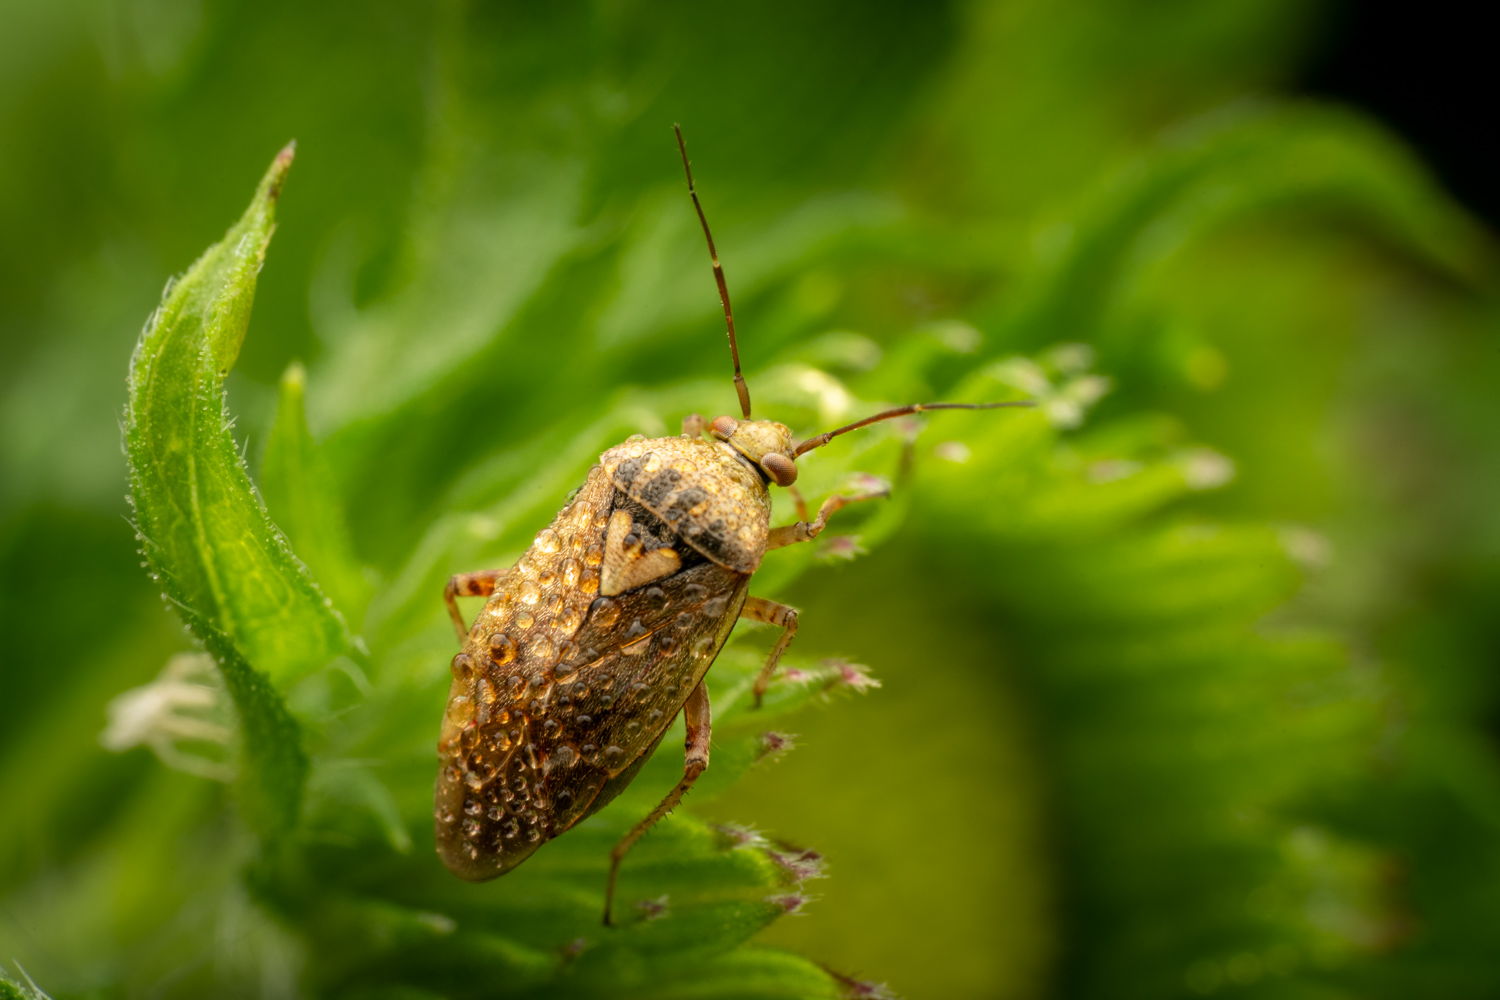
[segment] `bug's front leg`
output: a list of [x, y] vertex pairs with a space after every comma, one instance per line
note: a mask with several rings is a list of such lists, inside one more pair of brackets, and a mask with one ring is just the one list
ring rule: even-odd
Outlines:
[[752, 621], [775, 625], [783, 630], [755, 681], [753, 689], [756, 709], [761, 707], [764, 694], [783, 654], [796, 634], [798, 626], [798, 613], [795, 608], [765, 599], [751, 596], [747, 598], [739, 616]]
[[849, 504], [869, 500], [889, 497], [889, 487], [883, 487], [847, 496], [836, 494], [829, 496], [820, 507], [816, 518], [810, 522], [806, 520], [805, 503], [799, 494], [794, 494], [800, 519], [794, 524], [772, 528], [768, 533], [766, 547], [767, 551], [814, 539], [825, 527], [831, 515]]
[[646, 831], [675, 808], [692, 785], [708, 767], [711, 725], [710, 701], [705, 684], [701, 680], [684, 704], [683, 712], [686, 729], [684, 777], [647, 817], [630, 830], [612, 850], [605, 900], [604, 925], [612, 926], [612, 906], [620, 864], [627, 853]]
[[444, 590], [444, 600], [454, 624], [460, 646], [467, 639], [468, 627], [464, 622], [456, 601], [457, 596], [474, 596], [489, 597], [494, 591], [499, 582], [508, 574], [509, 569], [496, 569], [456, 575], [451, 576]]

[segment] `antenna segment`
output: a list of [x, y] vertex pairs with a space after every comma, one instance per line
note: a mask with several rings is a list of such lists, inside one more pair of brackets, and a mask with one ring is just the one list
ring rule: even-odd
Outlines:
[[831, 431], [822, 433], [804, 441], [796, 447], [792, 454], [793, 459], [807, 452], [826, 445], [833, 438], [878, 422], [909, 414], [933, 410], [979, 410], [1001, 408], [1033, 407], [1035, 403], [1029, 400], [972, 404], [952, 403], [937, 403], [913, 404], [885, 411]]
[[689, 191], [706, 239], [711, 258], [714, 275], [724, 310], [728, 337], [734, 369], [734, 382], [744, 418], [751, 418], [751, 403], [748, 389], [742, 374], [729, 295], [726, 281], [703, 209], [694, 185], [684, 140], [680, 126], [674, 123], [674, 129], [681, 154]]

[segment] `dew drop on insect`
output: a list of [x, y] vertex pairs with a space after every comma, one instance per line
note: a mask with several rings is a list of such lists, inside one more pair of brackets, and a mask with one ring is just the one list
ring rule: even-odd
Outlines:
[[551, 768], [561, 768], [568, 767], [576, 762], [577, 753], [571, 746], [561, 745], [549, 756], [548, 763]]
[[719, 595], [707, 601], [703, 604], [703, 613], [710, 617], [716, 618], [720, 617], [724, 614], [727, 607], [728, 599], [728, 595]]
[[576, 559], [568, 558], [561, 562], [559, 577], [563, 586], [570, 590], [576, 586], [581, 575], [582, 567]]
[[627, 641], [636, 639], [647, 634], [648, 631], [639, 618], [633, 620], [623, 633], [623, 638]]
[[537, 534], [535, 541], [536, 548], [545, 553], [556, 553], [559, 548], [558, 535], [550, 528], [546, 528]]
[[537, 577], [537, 582], [539, 586], [544, 592], [552, 588], [556, 581], [556, 574], [550, 570], [545, 570]]
[[602, 563], [603, 557], [603, 546], [595, 545], [588, 548], [584, 555], [584, 563], [588, 566], [593, 567], [597, 567]]
[[570, 790], [565, 788], [559, 791], [555, 798], [557, 806], [561, 809], [566, 809], [572, 802], [574, 798], [573, 794]]
[[674, 625], [679, 629], [686, 629], [690, 628], [693, 622], [694, 616], [691, 612], [684, 611], [679, 613], [674, 620]]
[[687, 600], [695, 603], [700, 602], [706, 599], [708, 595], [708, 591], [706, 587], [700, 584], [694, 583], [688, 585], [684, 590], [684, 595]]
[[612, 706], [614, 702], [614, 696], [608, 692], [601, 695], [599, 700], [601, 707], [608, 708]]
[[473, 838], [478, 836], [480, 830], [479, 823], [475, 820], [471, 818], [463, 820], [461, 828], [465, 836]]
[[503, 815], [503, 809], [497, 805], [492, 805], [488, 810], [486, 814], [490, 820], [497, 821], [501, 819]]
[[534, 623], [535, 619], [531, 613], [523, 609], [515, 615], [513, 621], [515, 626], [519, 629], [523, 631], [530, 629]]
[[508, 691], [513, 697], [518, 696], [522, 693], [526, 686], [526, 682], [521, 676], [512, 674], [506, 678], [505, 684]]
[[516, 655], [516, 644], [506, 633], [496, 633], [490, 637], [489, 644], [491, 659], [498, 665], [505, 665], [513, 661]]
[[480, 803], [472, 798], [465, 801], [463, 808], [464, 813], [470, 816], [477, 816], [482, 812], [482, 807]]
[[599, 580], [597, 572], [591, 570], [584, 573], [578, 585], [578, 590], [583, 594], [587, 596], [597, 593], [599, 584]]
[[592, 716], [585, 714], [579, 714], [576, 719], [577, 724], [581, 727], [586, 727], [591, 726], [594, 720]]
[[666, 634], [659, 636], [658, 644], [660, 649], [663, 654], [668, 655], [672, 654], [676, 649], [678, 645], [678, 640], [674, 637]]
[[627, 736], [633, 738], [637, 736], [641, 729], [641, 725], [639, 721], [635, 720], [630, 720], [625, 727], [625, 732]]
[[462, 682], [470, 680], [473, 674], [473, 660], [468, 654], [460, 653], [453, 658], [451, 665], [451, 671], [454, 678]]
[[617, 761], [623, 757], [624, 752], [622, 748], [615, 745], [611, 745], [605, 749], [604, 754], [607, 761], [612, 763]]
[[530, 606], [534, 606], [537, 602], [540, 596], [540, 589], [536, 581], [528, 579], [522, 581], [518, 591], [518, 597], [523, 604]]
[[[546, 675], [541, 672], [531, 676], [529, 684], [533, 688], [542, 688], [547, 682]], [[536, 710], [536, 705], [533, 703], [533, 710]]]
[[706, 658], [713, 654], [715, 642], [713, 636], [704, 636], [696, 640], [692, 648], [693, 657], [700, 659]]
[[661, 587], [653, 586], [645, 591], [644, 596], [648, 606], [654, 610], [662, 610], [671, 602], [666, 592]]
[[508, 736], [512, 744], [519, 742], [521, 737], [519, 729], [514, 728], [508, 731]]
[[561, 611], [554, 623], [554, 628], [563, 633], [569, 635], [576, 631], [581, 623], [581, 616], [577, 608], [569, 606]]
[[536, 637], [531, 643], [529, 649], [529, 655], [535, 659], [539, 664], [544, 664], [551, 660], [556, 647], [550, 636], [544, 634]]
[[475, 697], [486, 706], [492, 705], [499, 699], [499, 693], [494, 684], [488, 677], [481, 677], [475, 684]]
[[473, 772], [467, 772], [464, 776], [464, 782], [470, 788], [477, 791], [483, 786], [483, 780], [479, 775]]
[[528, 842], [534, 843], [540, 840], [540, 833], [538, 829], [533, 826], [528, 833]]
[[550, 737], [555, 736], [559, 728], [558, 722], [553, 719], [547, 719], [543, 724], [542, 729], [544, 736]]
[[581, 746], [581, 754], [585, 760], [592, 763], [596, 760], [599, 749], [597, 745], [590, 743], [586, 743]]
[[545, 598], [544, 605], [548, 612], [555, 615], [562, 609], [564, 603], [564, 599], [562, 595], [558, 593], [552, 593]]
[[650, 685], [643, 682], [637, 682], [631, 685], [630, 690], [631, 694], [637, 697], [643, 697], [650, 692]]
[[678, 686], [675, 684], [669, 684], [664, 687], [664, 694], [669, 698], [675, 697], [679, 690]]
[[595, 599], [591, 607], [590, 614], [592, 623], [600, 628], [610, 628], [617, 622], [620, 616], [620, 605], [615, 601], [606, 597]]
[[664, 714], [660, 709], [653, 709], [648, 715], [647, 719], [648, 723], [653, 725], [659, 722], [662, 718]]
[[[554, 669], [554, 675], [557, 680], [561, 681], [569, 677], [578, 669], [576, 664], [568, 661], [566, 656], [563, 661], [559, 662]], [[557, 704], [565, 706], [571, 703], [571, 699], [564, 697], [558, 697]]]

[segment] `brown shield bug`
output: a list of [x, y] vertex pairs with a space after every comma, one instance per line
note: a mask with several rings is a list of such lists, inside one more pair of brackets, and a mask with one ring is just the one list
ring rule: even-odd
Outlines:
[[[1027, 402], [915, 404], [892, 409], [794, 444], [790, 428], [778, 422], [752, 419], [749, 392], [742, 377], [727, 284], [697, 195], [680, 129], [676, 133], [689, 190], [706, 238], [724, 311], [742, 419], [719, 415], [706, 428], [696, 415], [685, 419], [681, 437], [628, 441], [605, 452], [571, 501], [511, 568], [455, 575], [444, 594], [463, 650], [452, 659], [452, 679], [438, 747], [441, 763], [435, 794], [436, 850], [449, 869], [462, 878], [479, 882], [507, 873], [551, 839], [603, 807], [631, 782], [680, 711], [686, 719], [686, 759], [683, 779], [613, 848], [605, 898], [605, 924], [609, 923], [618, 866], [635, 841], [677, 805], [709, 763], [710, 709], [704, 678], [740, 617], [783, 629], [755, 683], [757, 705], [798, 627], [794, 608], [749, 595], [749, 583], [767, 551], [812, 540], [841, 506], [882, 494], [830, 495], [810, 521], [799, 496], [797, 523], [771, 529], [769, 484], [791, 489], [797, 477], [796, 458], [842, 434], [883, 420], [932, 409], [979, 409], [1031, 405]], [[489, 599], [471, 627], [466, 627], [456, 604], [458, 595]]]

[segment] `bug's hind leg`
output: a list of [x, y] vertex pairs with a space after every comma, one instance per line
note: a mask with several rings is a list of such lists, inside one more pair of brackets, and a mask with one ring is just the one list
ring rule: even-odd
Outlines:
[[798, 612], [792, 607], [752, 596], [747, 598], [739, 617], [777, 626], [783, 630], [756, 679], [753, 690], [756, 708], [761, 706], [764, 694], [779, 664], [781, 658], [795, 636], [798, 626]]
[[463, 644], [467, 637], [468, 627], [465, 623], [458, 607], [456, 597], [461, 596], [478, 596], [487, 597], [491, 595], [500, 581], [508, 574], [509, 569], [496, 569], [456, 575], [451, 576], [444, 590], [444, 600], [454, 624], [459, 643]]
[[800, 520], [793, 524], [772, 528], [768, 533], [766, 547], [767, 551], [811, 540], [820, 534], [833, 514], [848, 504], [869, 500], [889, 497], [889, 487], [883, 487], [851, 495], [834, 494], [828, 497], [820, 507], [816, 518], [809, 522], [805, 516], [805, 503], [799, 494], [793, 494], [798, 507]]
[[711, 725], [710, 703], [705, 683], [701, 681], [685, 702], [683, 710], [686, 729], [684, 777], [651, 813], [628, 832], [612, 850], [605, 900], [604, 925], [612, 926], [612, 906], [620, 864], [628, 852], [644, 833], [676, 807], [697, 779], [708, 767]]

